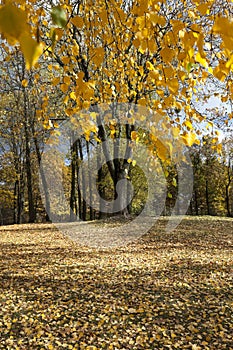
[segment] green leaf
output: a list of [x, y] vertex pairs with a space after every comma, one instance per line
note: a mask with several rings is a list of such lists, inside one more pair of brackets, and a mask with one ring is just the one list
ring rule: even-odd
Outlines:
[[51, 15], [53, 23], [54, 24], [59, 27], [64, 28], [66, 26], [67, 22], [67, 18], [65, 10], [60, 6], [57, 6], [53, 8], [51, 12]]

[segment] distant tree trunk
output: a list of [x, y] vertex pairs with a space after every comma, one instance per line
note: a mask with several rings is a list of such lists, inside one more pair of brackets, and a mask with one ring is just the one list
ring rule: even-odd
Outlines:
[[27, 192], [28, 196], [29, 216], [29, 222], [31, 223], [35, 222], [36, 216], [36, 214], [34, 204], [33, 188], [32, 181], [32, 168], [31, 164], [30, 145], [29, 134], [27, 117], [24, 118], [26, 118], [24, 126], [25, 132], [25, 164], [27, 179]]
[[36, 218], [36, 213], [34, 203], [34, 196], [33, 191], [32, 176], [31, 155], [30, 151], [31, 151], [30, 146], [30, 142], [29, 121], [29, 114], [28, 97], [25, 89], [23, 93], [24, 113], [24, 120], [25, 142], [25, 164], [27, 180], [27, 192], [28, 196], [29, 216], [29, 222], [31, 223], [35, 222]]
[[75, 141], [74, 148], [74, 150], [76, 158], [75, 166], [76, 168], [76, 174], [75, 178], [77, 190], [77, 201], [78, 199], [77, 211], [79, 219], [83, 219], [82, 206], [82, 196], [80, 188], [79, 179], [79, 178], [81, 175], [79, 171], [80, 157], [79, 152], [78, 141]]
[[37, 160], [39, 168], [43, 190], [45, 201], [45, 208], [46, 214], [45, 218], [48, 223], [50, 220], [51, 211], [50, 200], [47, 182], [43, 167], [41, 165], [41, 152], [36, 134], [35, 130], [34, 121], [33, 119], [32, 126], [33, 140], [35, 145]]
[[[128, 202], [127, 209], [128, 213], [131, 214], [132, 212], [132, 201], [130, 199], [130, 183], [128, 180], [127, 185], [127, 204]], [[131, 179], [131, 169], [129, 165], [129, 169], [128, 174], [129, 179]]]
[[233, 214], [232, 215], [231, 210], [230, 189], [231, 183], [233, 179], [233, 174], [230, 173], [233, 172], [233, 169], [231, 169], [231, 159], [229, 158], [227, 166], [227, 176], [226, 193], [226, 199], [225, 197], [227, 212], [228, 217], [231, 217]]
[[198, 202], [198, 196], [196, 188], [194, 191], [194, 199], [195, 211], [195, 215], [199, 215]]
[[93, 201], [92, 203], [93, 197], [92, 184], [91, 175], [90, 158], [90, 154], [89, 143], [90, 142], [86, 141], [86, 145], [88, 161], [88, 174], [89, 190], [89, 206], [90, 220], [93, 220], [94, 218]]
[[208, 179], [206, 179], [206, 185], [205, 183], [206, 187], [205, 189], [206, 197], [206, 201], [207, 211], [207, 215], [211, 215], [210, 205], [209, 196], [209, 188]]
[[[104, 194], [102, 181], [103, 179], [103, 170], [101, 164], [101, 156], [99, 152], [97, 152], [97, 158], [96, 158], [98, 173], [97, 178], [97, 182], [98, 194], [100, 197], [100, 198], [104, 199]], [[99, 219], [101, 219], [105, 216], [104, 211], [103, 203], [101, 200], [99, 203]]]
[[71, 148], [71, 182], [70, 201], [70, 220], [71, 222], [76, 220], [77, 211], [77, 207], [76, 188], [76, 170], [77, 150], [77, 142], [73, 142], [74, 140], [74, 136], [72, 132], [71, 143], [72, 143]]
[[20, 181], [18, 180], [15, 181], [14, 190], [14, 223], [16, 224], [20, 224], [21, 222], [22, 204], [21, 192], [20, 187]]
[[[82, 196], [83, 194], [82, 203], [82, 218], [85, 222], [87, 218], [87, 208], [85, 199], [86, 197], [86, 180], [84, 171], [84, 167], [82, 167], [82, 174], [80, 174], [82, 181], [81, 179], [82, 187]], [[80, 160], [83, 161], [83, 151], [81, 139], [78, 139], [78, 149], [79, 147]]]
[[228, 183], [226, 186], [226, 200], [225, 198], [226, 202], [227, 216], [230, 217], [231, 217], [230, 203], [229, 188], [230, 187]]

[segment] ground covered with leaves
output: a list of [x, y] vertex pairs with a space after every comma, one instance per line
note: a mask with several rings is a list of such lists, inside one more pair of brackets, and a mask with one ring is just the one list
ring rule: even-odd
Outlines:
[[64, 237], [52, 224], [19, 225], [0, 227], [0, 349], [133, 349], [214, 349], [233, 349], [232, 339], [233, 319], [233, 219], [205, 218], [194, 218], [186, 217], [173, 233], [165, 233], [165, 219], [160, 219], [151, 231], [137, 241], [121, 248], [96, 249], [81, 246]]

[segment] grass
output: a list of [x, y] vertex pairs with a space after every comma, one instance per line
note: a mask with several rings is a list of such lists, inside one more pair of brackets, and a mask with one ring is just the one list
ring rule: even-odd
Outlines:
[[186, 217], [172, 233], [165, 233], [166, 219], [160, 219], [149, 233], [129, 245], [117, 248], [99, 249], [83, 247], [65, 237], [51, 224], [17, 225], [0, 227], [0, 349], [120, 349], [214, 349], [233, 349], [232, 340], [233, 314], [233, 219], [207, 217], [201, 218]]

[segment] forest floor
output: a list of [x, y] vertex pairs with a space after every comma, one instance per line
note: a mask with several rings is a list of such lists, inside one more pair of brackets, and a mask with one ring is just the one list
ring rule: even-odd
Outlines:
[[[189, 349], [193, 350], [204, 349], [233, 349], [232, 337], [233, 321], [233, 219], [205, 217], [198, 218], [185, 217], [179, 226], [170, 234], [165, 231], [166, 218], [161, 218], [149, 232], [135, 241], [121, 247], [97, 248], [83, 246], [63, 235], [53, 224], [40, 224], [4, 226], [0, 228], [0, 349], [85, 349], [90, 350], [109, 349]], [[106, 229], [119, 223], [103, 222], [94, 224], [96, 228], [102, 226]]]

